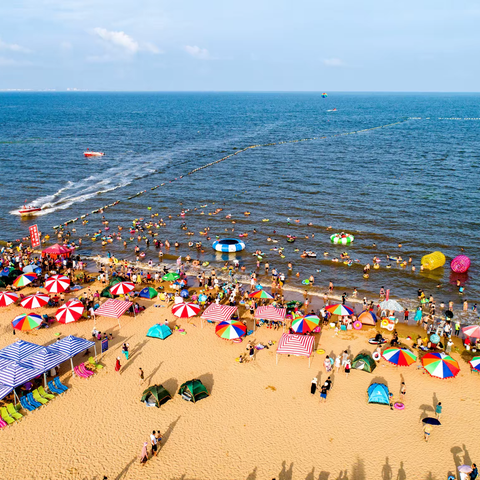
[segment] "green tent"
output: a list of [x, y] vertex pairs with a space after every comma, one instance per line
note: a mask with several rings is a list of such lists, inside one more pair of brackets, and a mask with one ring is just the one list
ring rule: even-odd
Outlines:
[[102, 291], [100, 295], [103, 298], [114, 298], [110, 291], [111, 286], [106, 286]]
[[173, 334], [172, 333], [172, 332], [168, 325], [164, 324], [156, 324], [153, 326], [148, 330], [147, 337], [150, 337], [164, 339]]
[[195, 403], [196, 401], [200, 400], [209, 396], [209, 394], [206, 388], [201, 381], [197, 379], [192, 380], [188, 381], [181, 385], [178, 393], [181, 395], [184, 400], [190, 401]]
[[352, 364], [352, 368], [365, 371], [371, 373], [376, 367], [376, 363], [372, 357], [368, 354], [359, 353], [354, 359]]
[[141, 400], [143, 402], [149, 406], [155, 406], [158, 408], [172, 398], [169, 392], [161, 385], [153, 385], [146, 389], [143, 393]]

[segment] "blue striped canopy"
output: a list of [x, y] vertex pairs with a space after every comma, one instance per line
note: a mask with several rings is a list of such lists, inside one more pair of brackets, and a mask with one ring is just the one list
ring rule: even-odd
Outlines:
[[20, 364], [14, 361], [8, 361], [6, 362], [1, 362], [0, 367], [0, 383], [14, 388], [21, 385], [39, 375], [44, 373], [40, 371]]
[[41, 349], [42, 346], [21, 340], [15, 342], [0, 350], [0, 358], [3, 358], [19, 362], [30, 355], [36, 351]]
[[8, 386], [1, 384], [0, 385], [0, 399], [2, 399], [10, 393], [12, 392], [13, 388], [13, 387]]
[[42, 348], [31, 355], [22, 360], [21, 364], [41, 371], [46, 372], [52, 368], [69, 359], [69, 357], [63, 353], [46, 347], [47, 348]]
[[77, 337], [70, 335], [56, 342], [48, 347], [49, 350], [60, 352], [70, 358], [87, 349], [95, 345], [95, 343], [82, 338]]

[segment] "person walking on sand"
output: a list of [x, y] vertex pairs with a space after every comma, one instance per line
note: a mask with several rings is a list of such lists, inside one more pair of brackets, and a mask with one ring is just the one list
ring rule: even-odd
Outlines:
[[316, 392], [317, 386], [317, 381], [318, 383], [317, 377], [315, 377], [312, 379], [311, 386], [311, 393], [313, 396]]
[[120, 361], [120, 357], [117, 357], [115, 365], [115, 370], [116, 372], [120, 372], [121, 366]]
[[470, 474], [470, 480], [476, 480], [478, 477], [478, 469], [475, 463], [474, 463], [471, 465], [472, 471]]
[[129, 357], [129, 344], [127, 343], [123, 343], [122, 350], [122, 354], [124, 354], [126, 359], [127, 361]]
[[441, 402], [438, 402], [435, 408], [435, 414], [437, 419], [440, 419], [442, 412], [442, 408]]
[[346, 367], [345, 366], [348, 360], [348, 354], [347, 350], [345, 350], [342, 355], [341, 363], [342, 367]]
[[405, 400], [406, 391], [406, 387], [405, 382], [402, 382], [401, 385], [400, 393], [402, 401], [403, 404]]
[[158, 452], [157, 451], [157, 440], [156, 433], [154, 430], [150, 436], [150, 437], [152, 452], [152, 457], [156, 457]]
[[347, 379], [348, 377], [348, 376], [350, 372], [351, 364], [350, 366], [350, 362], [351, 361], [347, 360], [345, 366], [345, 372]]
[[143, 466], [148, 460], [148, 453], [147, 449], [148, 443], [146, 442], [144, 442], [140, 456], [140, 462]]
[[341, 359], [339, 355], [335, 358], [335, 363], [334, 363], [337, 374], [341, 365]]
[[161, 447], [162, 435], [160, 430], [157, 430], [156, 436], [157, 442], [157, 449], [160, 449]]
[[320, 401], [324, 403], [326, 402], [327, 396], [327, 387], [324, 385], [323, 385], [320, 390]]
[[142, 368], [139, 368], [139, 373], [138, 371], [139, 379], [139, 383], [140, 385], [144, 383], [144, 372]]
[[432, 431], [432, 427], [430, 424], [426, 424], [424, 427], [424, 436], [425, 442], [428, 442]]

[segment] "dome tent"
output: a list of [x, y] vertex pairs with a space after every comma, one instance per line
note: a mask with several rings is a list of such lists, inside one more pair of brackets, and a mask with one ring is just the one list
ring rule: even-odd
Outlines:
[[389, 392], [388, 387], [384, 384], [378, 383], [374, 383], [369, 386], [368, 391], [368, 403], [380, 404], [385, 405], [390, 405], [389, 398]]
[[352, 368], [365, 371], [371, 373], [376, 367], [376, 363], [370, 354], [360, 353], [353, 359]]
[[168, 325], [162, 324], [155, 324], [149, 329], [147, 333], [147, 337], [159, 338], [163, 340], [172, 335], [172, 332]]
[[206, 388], [201, 381], [197, 379], [193, 379], [182, 384], [178, 392], [184, 400], [189, 401], [194, 403], [199, 400], [200, 400], [209, 396], [209, 394]]
[[153, 385], [146, 389], [143, 393], [141, 398], [141, 402], [143, 402], [148, 406], [155, 406], [158, 408], [172, 398], [171, 394], [161, 385]]

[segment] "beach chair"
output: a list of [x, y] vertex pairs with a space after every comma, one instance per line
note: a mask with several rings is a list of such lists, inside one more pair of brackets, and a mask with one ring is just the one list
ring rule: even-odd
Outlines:
[[27, 399], [27, 398], [23, 396], [21, 397], [20, 398], [20, 402], [23, 408], [27, 410], [28, 411], [34, 411], [36, 408], [31, 405], [30, 404]]
[[49, 402], [48, 401], [48, 400], [42, 397], [38, 391], [38, 389], [36, 389], [32, 391], [33, 398], [38, 402], [44, 405]]
[[18, 412], [17, 411], [12, 403], [10, 403], [6, 405], [7, 411], [10, 416], [16, 420], [19, 420], [23, 418], [23, 415]]
[[87, 369], [86, 368], [84, 363], [83, 363], [78, 366], [78, 369], [86, 379], [94, 375], [95, 374]]
[[103, 365], [96, 363], [94, 357], [89, 357], [89, 358], [88, 362], [97, 369], [103, 369]]
[[[37, 402], [33, 396], [33, 395], [30, 391], [27, 395], [28, 402], [34, 407], [37, 408], [41, 407], [43, 404], [44, 403]], [[44, 402], [46, 403], [45, 399]]]
[[5, 407], [1, 407], [0, 410], [0, 415], [3, 420], [4, 421], [9, 425], [10, 425], [16, 421], [8, 414], [8, 413]]
[[68, 389], [68, 387], [67, 387], [61, 383], [59, 377], [55, 377], [53, 381], [55, 385], [58, 389], [64, 391], [65, 393]]
[[60, 395], [63, 393], [64, 393], [64, 391], [59, 389], [54, 385], [53, 381], [49, 381], [48, 384], [49, 390], [54, 393]]
[[9, 425], [4, 421], [4, 420], [0, 418], [0, 428], [4, 428], [5, 427]]
[[46, 392], [43, 386], [39, 386], [41, 387], [38, 387], [38, 391], [40, 395], [48, 400], [54, 399], [55, 397], [55, 396]]

